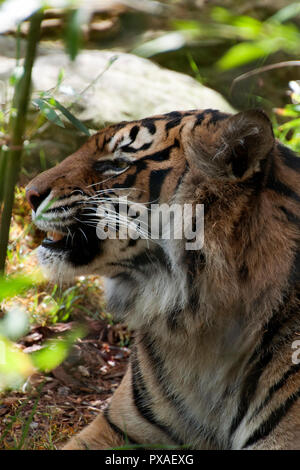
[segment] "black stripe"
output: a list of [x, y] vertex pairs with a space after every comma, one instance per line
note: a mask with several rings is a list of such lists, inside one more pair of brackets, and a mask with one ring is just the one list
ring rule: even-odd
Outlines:
[[260, 427], [250, 436], [242, 448], [245, 448], [253, 444], [259, 440], [268, 436], [273, 429], [275, 428], [288, 412], [291, 407], [296, 401], [300, 396], [300, 388], [296, 393], [290, 396], [284, 403], [271, 413], [268, 419], [262, 423]]
[[289, 370], [287, 370], [280, 380], [270, 387], [270, 388], [266, 397], [263, 402], [260, 405], [254, 412], [250, 419], [251, 419], [255, 416], [257, 416], [264, 407], [269, 403], [276, 392], [283, 388], [289, 378], [295, 374], [299, 371], [300, 371], [300, 362], [299, 364], [295, 364], [291, 366]]
[[296, 171], [300, 171], [300, 157], [289, 148], [278, 142], [277, 148], [279, 149], [280, 153], [280, 154], [283, 158], [285, 165], [292, 169]]
[[191, 111], [181, 111], [183, 112], [177, 111], [173, 111], [165, 114], [165, 118], [173, 121], [174, 120], [180, 119], [187, 115], [190, 115], [191, 113]]
[[175, 192], [176, 192], [181, 184], [184, 177], [188, 171], [189, 169], [189, 165], [188, 161], [186, 161], [185, 166], [185, 167], [182, 173], [178, 179], [176, 185], [174, 193]]
[[127, 175], [125, 180], [122, 184], [118, 183], [115, 184], [111, 187], [114, 188], [127, 188], [133, 186], [136, 180], [136, 179], [138, 172], [135, 172], [135, 173]]
[[217, 110], [211, 109], [209, 108], [201, 112], [196, 115], [196, 119], [193, 128], [194, 128], [202, 124], [202, 123], [206, 117], [207, 116], [211, 116], [208, 122], [210, 124], [215, 124], [217, 121], [227, 119], [230, 115], [231, 114], [226, 114], [221, 112]]
[[128, 435], [126, 431], [126, 433], [122, 430], [116, 425], [112, 422], [109, 416], [109, 408], [106, 408], [103, 413], [103, 415], [108, 423], [115, 433], [121, 437], [124, 441], [126, 443], [137, 445], [138, 443], [130, 437]]
[[143, 273], [142, 267], [149, 265], [154, 266], [155, 271], [157, 268], [157, 262], [168, 271], [170, 271], [170, 267], [169, 262], [165, 254], [165, 253], [161, 247], [158, 246], [154, 249], [146, 249], [142, 252], [137, 255], [130, 258], [124, 259], [119, 262], [112, 262], [107, 264], [114, 266], [120, 266], [128, 269], [132, 269], [137, 270]]
[[274, 354], [269, 349], [275, 336], [282, 325], [282, 316], [277, 312], [263, 328], [264, 332], [261, 343], [255, 350], [248, 362], [248, 366], [250, 366], [250, 370], [245, 378], [242, 389], [240, 402], [237, 413], [232, 422], [230, 429], [230, 436], [234, 433], [244, 417], [247, 413], [251, 401], [256, 391], [259, 380], [265, 368], [271, 360]]
[[180, 114], [179, 116], [174, 119], [175, 120], [171, 120], [165, 124], [165, 130], [168, 136], [168, 134], [170, 129], [171, 129], [177, 126], [181, 123], [182, 119], [182, 116]]
[[248, 281], [249, 275], [249, 269], [247, 265], [246, 261], [244, 261], [239, 269], [239, 280], [244, 283], [247, 281]]
[[[145, 155], [138, 160], [132, 162], [132, 165], [137, 165], [144, 162], [148, 160], [161, 162], [169, 159], [171, 150], [176, 147], [180, 147], [180, 143], [179, 143], [178, 139], [175, 139], [173, 144], [154, 153]], [[150, 142], [145, 144], [139, 148], [137, 149], [131, 148], [129, 144], [123, 147], [119, 148], [128, 153], [134, 153], [139, 151], [146, 150], [151, 146], [153, 142]]]
[[289, 275], [288, 282], [290, 286], [294, 286], [296, 284], [300, 282], [300, 247], [296, 252], [294, 256], [293, 264], [292, 264]]
[[127, 188], [133, 186], [139, 173], [147, 168], [147, 164], [143, 161], [139, 160], [133, 163], [136, 168], [135, 172], [130, 174], [127, 174], [125, 181], [122, 183], [116, 183], [111, 187], [114, 188]]
[[198, 126], [202, 124], [202, 123], [205, 118], [205, 112], [201, 112], [196, 115], [196, 119], [194, 124], [193, 129]]
[[[285, 215], [288, 221], [293, 224], [299, 227], [300, 227], [300, 218], [296, 216], [296, 215], [286, 208], [282, 206], [279, 207], [279, 208]], [[299, 159], [300, 161], [300, 158]]]
[[281, 307], [276, 312], [266, 325], [264, 325], [262, 331], [265, 331], [260, 344], [254, 351], [248, 362], [247, 366], [250, 367], [243, 384], [241, 392], [241, 396], [237, 414], [233, 420], [230, 429], [230, 436], [234, 433], [247, 413], [251, 402], [256, 392], [258, 384], [262, 374], [265, 370], [267, 366], [273, 358], [273, 351], [279, 348], [279, 345], [287, 341], [294, 334], [294, 330], [299, 326], [294, 324], [294, 328], [292, 328], [274, 344], [274, 339], [283, 327], [291, 320], [299, 314], [295, 310], [295, 306], [291, 301], [291, 305], [288, 304], [288, 297], [286, 300], [286, 311]]
[[129, 136], [131, 139], [131, 143], [135, 140], [140, 128], [139, 127], [138, 125], [134, 125], [131, 129], [129, 135]]
[[163, 149], [153, 153], [154, 154], [148, 154], [142, 157], [140, 160], [141, 161], [149, 160], [154, 161], [159, 161], [159, 162], [168, 160], [169, 159], [171, 150], [174, 148], [174, 144]]
[[135, 405], [137, 409], [143, 418], [151, 424], [157, 427], [162, 431], [178, 445], [182, 445], [184, 444], [179, 437], [172, 432], [169, 427], [160, 422], [156, 417], [152, 409], [152, 401], [150, 395], [143, 378], [139, 365], [137, 357], [136, 350], [134, 350], [131, 356], [132, 376], [132, 383], [133, 397]]
[[129, 247], [133, 247], [136, 246], [136, 245], [138, 241], [137, 239], [130, 238], [128, 243], [127, 248]]
[[170, 172], [171, 168], [166, 168], [168, 169], [155, 170], [151, 171], [149, 179], [149, 199], [150, 203], [152, 203], [158, 201], [161, 191], [162, 186], [167, 175]]
[[234, 433], [247, 413], [252, 399], [256, 392], [259, 380], [266, 367], [272, 359], [273, 355], [271, 351], [266, 351], [268, 352], [263, 353], [259, 359], [255, 364], [250, 370], [244, 381], [242, 388], [240, 401], [237, 414], [234, 418], [230, 427], [230, 437]]
[[[130, 282], [130, 283], [134, 282], [132, 278], [130, 277], [130, 273], [127, 272], [129, 271], [123, 271], [121, 272], [120, 272], [115, 275], [110, 276], [110, 279], [119, 279], [125, 282]], [[125, 266], [126, 268], [128, 267], [126, 266]], [[116, 265], [118, 265], [117, 263]]]
[[168, 314], [167, 319], [167, 325], [170, 330], [173, 331], [177, 330], [179, 326], [179, 317], [182, 312], [182, 310], [180, 309], [175, 309], [170, 313]]
[[[97, 136], [96, 143], [97, 148], [101, 153], [104, 150], [105, 146], [109, 143], [112, 138], [112, 135], [111, 137], [107, 137], [107, 134], [104, 134], [104, 137], [103, 134], [101, 133]], [[100, 138], [103, 136], [103, 139], [101, 147], [100, 145]]]
[[184, 424], [188, 424], [190, 428], [191, 434], [200, 436], [215, 448], [221, 448], [218, 442], [214, 431], [199, 424], [199, 422], [192, 416], [187, 407], [183, 398], [178, 394], [172, 391], [170, 385], [170, 381], [168, 381], [168, 375], [165, 369], [163, 360], [158, 353], [158, 348], [156, 347], [154, 339], [150, 338], [146, 332], [142, 338], [141, 342], [148, 356], [148, 358], [152, 365], [152, 370], [161, 388], [161, 390], [168, 399], [182, 420]]
[[227, 119], [229, 116], [229, 115], [213, 109], [205, 110], [206, 114], [211, 114], [211, 117], [208, 122], [210, 123], [208, 124], [216, 124], [218, 121]]
[[277, 179], [275, 172], [275, 164], [273, 160], [272, 159], [271, 164], [268, 176], [265, 187], [272, 190], [281, 195], [289, 198], [297, 202], [300, 202], [300, 196], [288, 186], [284, 183], [281, 181]]
[[147, 128], [150, 133], [150, 134], [154, 135], [156, 131], [156, 125], [154, 123], [155, 120], [150, 118], [146, 119], [143, 119], [141, 122], [142, 126], [146, 128]]
[[294, 191], [286, 185], [280, 181], [278, 180], [274, 181], [272, 181], [274, 182], [266, 186], [268, 187], [268, 188], [273, 190], [278, 193], [284, 196], [294, 200], [297, 202], [300, 202], [300, 196]]
[[152, 140], [151, 142], [145, 143], [141, 146], [142, 147], [136, 148], [131, 147], [129, 146], [133, 143], [131, 141], [131, 143], [124, 146], [119, 147], [119, 150], [126, 153], [136, 153], [142, 151], [144, 151], [150, 148], [153, 142]]

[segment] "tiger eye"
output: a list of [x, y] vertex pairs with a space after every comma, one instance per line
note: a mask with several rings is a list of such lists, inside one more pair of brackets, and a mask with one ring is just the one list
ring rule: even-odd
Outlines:
[[123, 160], [117, 160], [114, 162], [118, 167], [119, 168], [125, 168], [130, 164], [127, 161]]

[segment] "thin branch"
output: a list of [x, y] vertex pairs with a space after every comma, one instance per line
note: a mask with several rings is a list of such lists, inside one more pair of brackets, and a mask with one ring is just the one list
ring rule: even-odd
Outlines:
[[232, 83], [230, 90], [230, 94], [231, 93], [236, 83], [252, 76], [269, 71], [270, 70], [282, 68], [287, 67], [291, 67], [300, 66], [300, 60], [295, 60], [293, 61], [286, 61], [268, 65], [260, 67], [245, 73], [235, 78]]

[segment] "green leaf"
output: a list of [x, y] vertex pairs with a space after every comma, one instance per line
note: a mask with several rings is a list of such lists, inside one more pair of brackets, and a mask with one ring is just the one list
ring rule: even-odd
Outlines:
[[65, 39], [65, 43], [66, 49], [72, 61], [75, 59], [80, 49], [81, 44], [82, 40], [81, 19], [81, 13], [79, 9], [75, 10], [70, 10], [67, 20], [67, 25]]
[[60, 110], [63, 115], [79, 130], [84, 133], [88, 136], [90, 136], [90, 133], [86, 126], [80, 121], [66, 108], [59, 102], [55, 99], [51, 98], [53, 104], [56, 108]]
[[187, 58], [189, 62], [190, 67], [192, 70], [194, 74], [196, 79], [201, 83], [203, 84], [203, 79], [200, 72], [199, 68], [194, 59], [191, 53], [189, 51], [187, 54]]
[[64, 68], [60, 68], [59, 72], [56, 86], [58, 86], [56, 87], [60, 86], [64, 78], [65, 74]]
[[248, 16], [239, 16], [234, 20], [233, 25], [242, 33], [242, 37], [250, 39], [256, 39], [259, 35], [261, 32], [263, 25], [263, 23], [256, 19], [252, 18]]
[[8, 298], [13, 297], [19, 294], [24, 290], [29, 288], [37, 282], [37, 279], [33, 277], [21, 276], [15, 277], [5, 277], [0, 278], [0, 302]]
[[298, 118], [287, 122], [280, 126], [279, 129], [281, 131], [292, 129], [298, 127], [300, 131], [300, 118]]
[[20, 350], [10, 341], [5, 337], [0, 335], [0, 392], [6, 388], [12, 388], [19, 387], [27, 377], [33, 374], [35, 370], [30, 357], [28, 354], [26, 354]]
[[221, 59], [217, 62], [217, 66], [221, 69], [226, 70], [243, 65], [247, 63], [262, 57], [266, 55], [266, 48], [261, 45], [257, 43], [251, 43], [247, 42], [238, 44], [229, 49]]
[[33, 102], [40, 110], [45, 117], [50, 121], [59, 126], [65, 128], [64, 124], [54, 109], [50, 106], [46, 100], [41, 99], [37, 98], [39, 99], [34, 99]]
[[234, 19], [234, 15], [233, 15], [225, 8], [219, 6], [215, 6], [214, 8], [213, 6], [211, 13], [211, 17], [214, 21], [226, 24], [230, 24], [233, 19]]

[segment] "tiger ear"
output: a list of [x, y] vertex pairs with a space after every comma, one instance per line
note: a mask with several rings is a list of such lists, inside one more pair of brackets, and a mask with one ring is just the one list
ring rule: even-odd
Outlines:
[[217, 147], [216, 152], [213, 158], [214, 163], [218, 165], [219, 169], [218, 173], [233, 179], [239, 179], [247, 177], [261, 170], [261, 161], [265, 159], [272, 148], [274, 144], [274, 136], [271, 122], [265, 113], [257, 109], [241, 112], [232, 116], [224, 121], [224, 125], [217, 141]]

